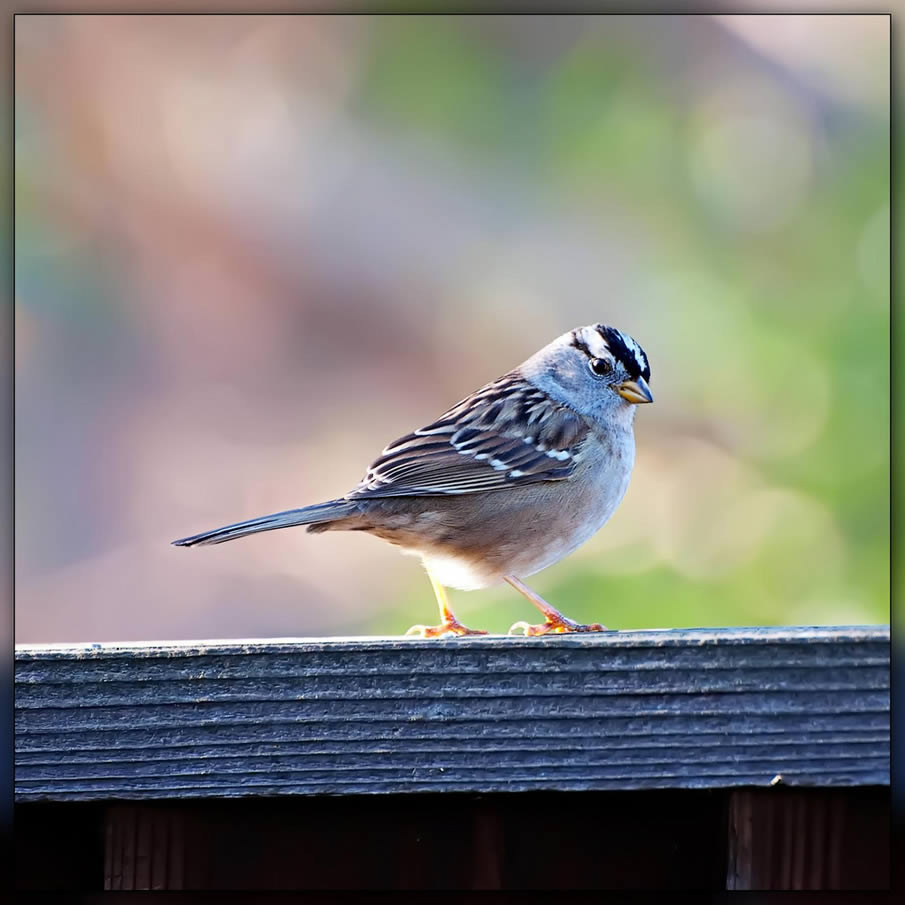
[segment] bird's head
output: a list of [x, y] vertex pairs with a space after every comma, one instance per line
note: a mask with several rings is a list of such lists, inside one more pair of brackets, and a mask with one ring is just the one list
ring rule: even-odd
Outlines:
[[654, 401], [649, 385], [651, 373], [647, 357], [640, 345], [629, 335], [613, 327], [601, 324], [593, 324], [575, 329], [561, 336], [522, 365], [521, 369], [525, 376], [550, 395], [588, 416], [598, 418], [613, 417], [633, 420], [634, 406]]

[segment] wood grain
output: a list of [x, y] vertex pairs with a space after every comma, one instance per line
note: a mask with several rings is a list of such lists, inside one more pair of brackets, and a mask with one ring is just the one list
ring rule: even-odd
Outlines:
[[[84, 645], [20, 646], [16, 652], [16, 801], [136, 799], [453, 791], [587, 790], [795, 785], [884, 785], [889, 783], [889, 628], [867, 626], [640, 631], [537, 638], [483, 637], [434, 640], [368, 638]], [[142, 839], [142, 854], [159, 846], [155, 830]], [[144, 860], [123, 870], [154, 873]]]

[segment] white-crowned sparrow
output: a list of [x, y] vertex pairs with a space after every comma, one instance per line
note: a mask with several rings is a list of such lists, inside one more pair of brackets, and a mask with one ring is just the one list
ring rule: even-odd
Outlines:
[[649, 360], [634, 339], [611, 327], [597, 324], [568, 331], [511, 371], [467, 397], [430, 424], [391, 443], [371, 465], [362, 481], [343, 498], [260, 517], [174, 541], [179, 546], [214, 544], [265, 531], [305, 524], [308, 531], [357, 530], [369, 532], [422, 557], [440, 606], [441, 624], [411, 628], [423, 636], [481, 634], [460, 624], [449, 607], [444, 585], [472, 591], [505, 580], [535, 604], [546, 617], [543, 624], [515, 623], [528, 634], [604, 630], [600, 624], [580, 625], [559, 613], [519, 580], [560, 560], [590, 538], [609, 519], [626, 493], [634, 461], [633, 421], [636, 404], [651, 402]]

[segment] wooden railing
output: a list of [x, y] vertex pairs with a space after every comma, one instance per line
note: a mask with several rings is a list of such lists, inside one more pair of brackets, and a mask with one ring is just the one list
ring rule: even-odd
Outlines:
[[[844, 786], [851, 802], [889, 793], [889, 627], [784, 627], [621, 632], [536, 638], [475, 637], [438, 640], [368, 638], [47, 646], [20, 646], [16, 653], [16, 800], [22, 810], [43, 801], [59, 808], [85, 801], [106, 806], [104, 872], [108, 889], [154, 886], [152, 866], [140, 877], [115, 875], [113, 835], [127, 812], [140, 824], [143, 802], [192, 802], [233, 800], [239, 819], [241, 800], [300, 801], [322, 796], [384, 795], [398, 807], [424, 796], [457, 792], [505, 803], [497, 793], [624, 793], [650, 790], [727, 790], [721, 814], [723, 880], [731, 887], [843, 887], [853, 875], [863, 889], [865, 862], [852, 874], [833, 861], [853, 810], [825, 803], [821, 825], [798, 876], [775, 843], [785, 831], [775, 802], [791, 801], [789, 787], [820, 791]], [[165, 871], [157, 886], [185, 887], [190, 853], [179, 850], [179, 881]], [[762, 839], [763, 803], [770, 802], [769, 847]], [[487, 875], [505, 887], [505, 864]], [[138, 830], [116, 844], [139, 846]], [[140, 813], [123, 809], [123, 800], [133, 801]]]

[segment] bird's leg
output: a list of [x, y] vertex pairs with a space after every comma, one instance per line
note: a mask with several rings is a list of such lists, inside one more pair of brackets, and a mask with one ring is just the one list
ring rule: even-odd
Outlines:
[[545, 622], [541, 624], [530, 624], [524, 621], [515, 623], [509, 630], [509, 634], [516, 634], [516, 629], [521, 628], [525, 635], [540, 635], [550, 633], [595, 632], [607, 631], [606, 627], [598, 623], [593, 623], [585, 625], [575, 622], [562, 614], [517, 578], [513, 576], [505, 576], [505, 581], [531, 601], [545, 615]]
[[422, 638], [437, 637], [445, 634], [464, 635], [482, 635], [488, 633], [485, 631], [469, 629], [459, 622], [450, 608], [445, 587], [438, 582], [428, 570], [428, 575], [435, 593], [439, 607], [441, 619], [441, 624], [434, 626], [414, 625], [405, 634], [419, 634]]

